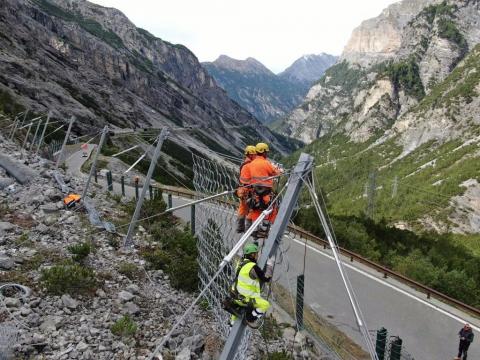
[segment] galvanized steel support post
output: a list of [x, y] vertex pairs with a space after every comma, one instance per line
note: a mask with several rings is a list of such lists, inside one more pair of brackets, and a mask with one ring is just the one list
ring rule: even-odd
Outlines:
[[[260, 268], [264, 269], [267, 261], [269, 257], [273, 256], [276, 252], [292, 214], [298, 199], [303, 182], [303, 177], [312, 170], [313, 159], [309, 154], [302, 153], [295, 168], [289, 178], [287, 188], [278, 212], [276, 220], [272, 227], [264, 245], [261, 255], [257, 263]], [[234, 358], [238, 347], [245, 332], [246, 326], [241, 319], [236, 321], [231, 330], [220, 357], [221, 360], [230, 360]]]
[[157, 140], [157, 143], [154, 154], [151, 161], [149, 169], [146, 176], [145, 181], [142, 188], [142, 191], [138, 199], [134, 213], [124, 242], [124, 247], [130, 246], [132, 242], [131, 239], [135, 230], [140, 212], [147, 190], [150, 185], [151, 178], [153, 174], [163, 143], [166, 138], [168, 134], [168, 130], [165, 128], [163, 128]]

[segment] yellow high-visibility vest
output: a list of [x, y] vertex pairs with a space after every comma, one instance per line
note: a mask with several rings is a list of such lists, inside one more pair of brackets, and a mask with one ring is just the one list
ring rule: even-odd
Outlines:
[[248, 298], [256, 298], [261, 296], [260, 281], [259, 279], [252, 279], [249, 274], [252, 269], [255, 265], [255, 262], [249, 261], [244, 265], [243, 265], [238, 274], [237, 283], [236, 281], [236, 286], [238, 293]]

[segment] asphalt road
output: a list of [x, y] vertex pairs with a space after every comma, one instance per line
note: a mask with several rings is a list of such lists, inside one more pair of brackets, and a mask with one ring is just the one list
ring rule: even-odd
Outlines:
[[[427, 299], [425, 295], [393, 279], [383, 279], [381, 274], [359, 263], [351, 263], [348, 258], [342, 257], [369, 329], [378, 329], [385, 326], [390, 335], [400, 336], [403, 340], [404, 349], [417, 360], [435, 360], [452, 359], [456, 354], [458, 343], [458, 332], [465, 322], [471, 323], [476, 337], [469, 351], [469, 359], [480, 359], [480, 348], [478, 344], [480, 336], [480, 321], [448, 305], [434, 299]], [[365, 347], [361, 336], [356, 326], [352, 310], [331, 252], [307, 241], [305, 288], [305, 301], [313, 310], [336, 326], [361, 346]], [[303, 267], [305, 241], [284, 237], [283, 246], [289, 266], [286, 273], [286, 267], [280, 266], [280, 276], [277, 268], [275, 276], [284, 287], [295, 289], [296, 276], [300, 274]], [[190, 208], [184, 208], [173, 213], [186, 222], [190, 221]], [[173, 206], [184, 204], [192, 200], [172, 196]], [[82, 160], [72, 156], [74, 167], [80, 168]], [[127, 196], [134, 196], [134, 188], [127, 187]], [[114, 184], [114, 192], [120, 193], [120, 184]], [[164, 194], [165, 201], [168, 196]]]
[[[480, 338], [480, 321], [448, 305], [434, 299], [427, 299], [425, 295], [393, 279], [383, 279], [382, 274], [358, 263], [351, 263], [348, 258], [342, 257], [349, 277], [356, 294], [369, 329], [375, 330], [384, 327], [389, 330], [389, 335], [402, 337], [404, 349], [416, 360], [431, 360], [452, 359], [456, 354], [458, 343], [458, 332], [465, 322], [471, 323]], [[364, 341], [356, 326], [352, 310], [331, 251], [324, 249], [311, 242], [307, 242], [305, 286], [305, 301], [314, 311], [337, 327], [365, 349]], [[284, 236], [283, 247], [289, 265], [287, 273], [286, 266], [277, 267], [281, 275], [278, 281], [286, 288], [296, 289], [296, 277], [302, 273], [305, 247], [304, 240], [299, 240]], [[474, 341], [469, 351], [469, 359], [480, 359], [480, 347]], [[190, 212], [188, 208], [181, 213], [175, 214], [186, 221], [190, 221]], [[174, 197], [174, 205], [185, 203], [191, 200]], [[277, 271], [275, 278], [280, 275]]]

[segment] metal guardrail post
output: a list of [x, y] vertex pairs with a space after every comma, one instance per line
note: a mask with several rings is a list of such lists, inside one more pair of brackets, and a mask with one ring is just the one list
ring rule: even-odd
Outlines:
[[167, 204], [169, 209], [173, 207], [172, 194], [169, 193], [167, 196]]
[[[288, 182], [288, 186], [279, 209], [276, 220], [272, 226], [258, 262], [257, 263], [260, 268], [264, 269], [268, 258], [275, 254], [280, 243], [285, 230], [286, 229], [298, 199], [303, 182], [303, 176], [312, 170], [313, 159], [309, 154], [302, 153], [294, 170], [290, 176]], [[234, 323], [219, 359], [224, 360], [233, 360], [246, 328], [246, 325], [239, 319]]]
[[304, 317], [303, 319], [304, 311], [304, 284], [305, 278], [303, 274], [297, 277], [297, 286], [296, 307], [296, 315], [297, 331], [299, 331], [303, 330], [304, 326]]
[[74, 120], [75, 122], [75, 118], [73, 115], [70, 120], [69, 124], [64, 140], [59, 154], [56, 163], [56, 168], [58, 168], [58, 167], [62, 161], [63, 156], [66, 144], [70, 135], [71, 130]]
[[91, 167], [89, 175], [82, 194], [81, 199], [84, 200], [87, 194], [89, 185], [91, 181], [93, 175], [94, 173], [96, 178], [96, 166], [98, 158], [98, 156], [100, 153], [106, 137], [108, 130], [108, 126], [105, 126], [102, 132], [101, 138], [95, 154], [94, 157]]
[[136, 205], [135, 211], [132, 217], [130, 224], [124, 243], [124, 247], [130, 246], [133, 233], [136, 227], [141, 208], [146, 194], [147, 189], [150, 184], [151, 178], [153, 174], [158, 158], [160, 155], [161, 149], [164, 141], [168, 135], [168, 130], [165, 128], [163, 128], [157, 140], [157, 145], [149, 167], [141, 193]]
[[122, 196], [125, 196], [125, 180], [124, 176], [121, 176], [121, 188]]
[[51, 112], [49, 112], [47, 117], [46, 122], [42, 131], [42, 133], [40, 137], [36, 152], [36, 154], [37, 156], [42, 145], [49, 122], [51, 116]]

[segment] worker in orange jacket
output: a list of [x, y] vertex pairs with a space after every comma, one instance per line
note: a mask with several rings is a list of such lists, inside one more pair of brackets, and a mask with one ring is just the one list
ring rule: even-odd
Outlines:
[[[250, 195], [248, 203], [250, 210], [246, 220], [253, 222], [261, 215], [262, 211], [268, 208], [272, 200], [273, 195], [272, 190], [274, 181], [274, 177], [281, 174], [281, 170], [276, 167], [267, 159], [269, 150], [268, 144], [263, 143], [258, 143], [256, 146], [256, 157], [248, 166], [247, 171], [250, 178], [250, 184], [253, 189]], [[256, 238], [263, 238], [267, 236], [270, 226], [274, 221], [277, 214], [277, 209], [275, 206], [272, 212], [265, 218], [257, 230], [253, 235]]]
[[248, 165], [255, 159], [256, 155], [256, 147], [252, 145], [248, 145], [245, 149], [245, 158], [243, 162], [240, 167], [240, 175], [239, 179], [240, 185], [237, 189], [236, 194], [240, 201], [237, 214], [237, 232], [242, 234], [245, 230], [245, 221], [249, 211], [249, 208], [247, 204], [247, 200], [249, 193], [252, 189], [247, 186], [250, 185], [250, 174], [248, 170]]

